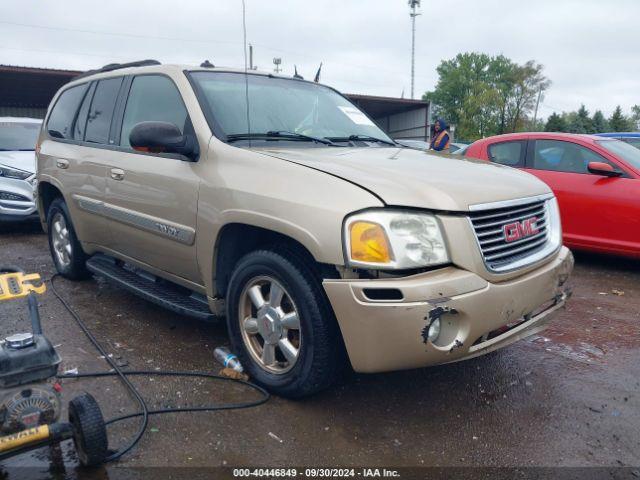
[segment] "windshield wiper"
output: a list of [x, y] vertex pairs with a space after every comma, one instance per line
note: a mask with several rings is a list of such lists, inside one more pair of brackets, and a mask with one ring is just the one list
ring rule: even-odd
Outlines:
[[386, 140], [371, 136], [365, 135], [359, 135], [354, 134], [347, 137], [326, 137], [334, 142], [359, 141], [374, 142], [381, 143], [394, 146], [398, 146], [395, 142]]
[[269, 131], [265, 133], [253, 133], [231, 134], [227, 135], [227, 141], [231, 142], [240, 140], [263, 139], [269, 139], [298, 140], [311, 141], [327, 145], [337, 146], [329, 139], [316, 137], [287, 131]]

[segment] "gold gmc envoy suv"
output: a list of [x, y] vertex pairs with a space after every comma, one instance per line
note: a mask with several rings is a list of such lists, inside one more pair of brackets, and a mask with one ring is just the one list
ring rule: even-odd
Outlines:
[[254, 380], [281, 395], [294, 397], [310, 394], [328, 386], [348, 362], [356, 372], [378, 372], [421, 367], [462, 360], [490, 352], [541, 330], [565, 301], [574, 258], [562, 244], [558, 204], [549, 188], [529, 174], [487, 162], [435, 155], [399, 146], [350, 101], [332, 88], [297, 78], [219, 68], [161, 65], [153, 60], [90, 71], [61, 88], [52, 101], [38, 141], [37, 201], [57, 271], [71, 280], [97, 274], [179, 314], [210, 321], [225, 315], [232, 348]]

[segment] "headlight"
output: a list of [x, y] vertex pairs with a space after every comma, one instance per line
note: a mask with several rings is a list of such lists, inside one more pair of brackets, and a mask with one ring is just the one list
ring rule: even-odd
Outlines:
[[554, 250], [562, 244], [562, 233], [560, 212], [557, 199], [554, 197], [547, 201], [547, 210], [549, 215], [548, 234], [548, 239]]
[[0, 165], [0, 177], [10, 178], [23, 180], [33, 175], [33, 173], [28, 172], [10, 167], [2, 165]]
[[345, 221], [344, 232], [344, 242], [348, 266], [384, 269], [408, 269], [449, 263], [449, 257], [442, 235], [439, 223], [435, 216], [427, 214], [385, 210], [372, 210], [348, 216]]

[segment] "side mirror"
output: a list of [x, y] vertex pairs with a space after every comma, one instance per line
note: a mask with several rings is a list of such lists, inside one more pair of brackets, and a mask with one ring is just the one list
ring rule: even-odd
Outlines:
[[178, 128], [173, 123], [154, 121], [147, 121], [136, 124], [131, 131], [129, 137], [129, 142], [134, 150], [145, 152], [162, 153], [175, 153], [183, 155], [193, 161], [197, 160], [198, 152], [198, 147], [196, 139], [193, 135], [185, 134], [183, 135]]
[[589, 162], [588, 166], [588, 170], [591, 174], [604, 176], [607, 177], [618, 177], [622, 175], [622, 172], [614, 170], [614, 167], [607, 163], [601, 162]]

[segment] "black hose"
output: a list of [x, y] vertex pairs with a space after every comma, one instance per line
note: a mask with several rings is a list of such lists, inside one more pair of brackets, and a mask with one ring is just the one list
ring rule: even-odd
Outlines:
[[42, 335], [42, 329], [37, 300], [36, 293], [32, 291], [28, 296], [28, 308], [31, 321], [32, 329], [32, 334]]
[[25, 271], [19, 267], [15, 266], [7, 265], [3, 266], [0, 266], [0, 274], [9, 273], [25, 273]]
[[[118, 376], [135, 398], [141, 409], [137, 412], [113, 418], [105, 422], [108, 425], [135, 417], [143, 417], [139, 428], [131, 441], [124, 447], [113, 453], [106, 458], [105, 463], [117, 460], [131, 450], [140, 441], [147, 427], [149, 415], [175, 413], [200, 412], [249, 408], [261, 405], [267, 402], [270, 397], [269, 393], [263, 388], [250, 382], [202, 372], [166, 371], [122, 371], [97, 340], [77, 313], [61, 295], [56, 289], [54, 280], [61, 275], [55, 273], [50, 280], [53, 293], [67, 311], [74, 319], [89, 340], [100, 353], [113, 370], [108, 372], [93, 372], [77, 374], [63, 374], [56, 376], [62, 379], [96, 377]], [[145, 400], [134, 385], [127, 379], [128, 375], [195, 377], [215, 379], [237, 383], [248, 387], [260, 393], [263, 397], [254, 401], [181, 408], [177, 407], [154, 410], [149, 410]]]

